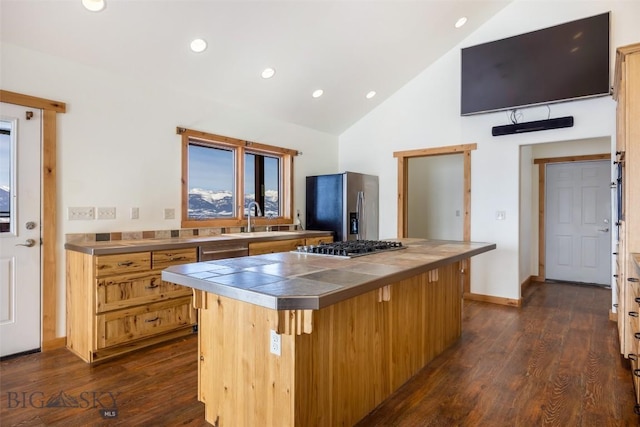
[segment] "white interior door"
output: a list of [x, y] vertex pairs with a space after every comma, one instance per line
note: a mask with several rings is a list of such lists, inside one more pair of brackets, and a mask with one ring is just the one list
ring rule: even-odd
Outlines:
[[0, 103], [0, 357], [39, 349], [41, 332], [41, 285], [41, 111], [10, 104]]
[[545, 205], [546, 279], [611, 285], [611, 167], [609, 161], [592, 161], [588, 162], [556, 163], [546, 165], [546, 201]]

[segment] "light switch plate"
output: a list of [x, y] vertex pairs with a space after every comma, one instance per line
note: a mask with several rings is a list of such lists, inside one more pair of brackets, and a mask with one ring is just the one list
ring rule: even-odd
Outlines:
[[164, 211], [164, 219], [168, 220], [171, 219], [175, 219], [175, 209], [171, 208], [165, 208]]
[[97, 219], [101, 220], [105, 220], [116, 219], [116, 208], [114, 207], [98, 207], [97, 210]]
[[139, 219], [139, 208], [137, 207], [132, 207], [130, 213], [130, 218], [133, 219]]
[[95, 220], [95, 211], [94, 207], [68, 207], [68, 220]]

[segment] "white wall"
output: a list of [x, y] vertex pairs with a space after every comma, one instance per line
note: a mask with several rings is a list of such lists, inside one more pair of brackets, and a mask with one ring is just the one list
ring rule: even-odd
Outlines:
[[[181, 137], [175, 133], [178, 126], [300, 150], [304, 154], [295, 158], [295, 207], [304, 210], [304, 176], [337, 171], [337, 137], [203, 100], [176, 92], [168, 87], [159, 87], [121, 75], [116, 75], [5, 43], [0, 46], [2, 51], [1, 69], [2, 89], [67, 103], [67, 113], [58, 115], [58, 253], [59, 257], [58, 336], [63, 336], [65, 326], [64, 234], [83, 233], [180, 229], [181, 177]], [[117, 220], [68, 221], [66, 212], [69, 206], [114, 206], [117, 210]], [[175, 208], [176, 220], [163, 220], [163, 208]], [[129, 220], [130, 207], [139, 207], [140, 220]]]
[[[640, 41], [636, 18], [640, 15], [640, 1], [562, 1], [516, 0], [464, 41], [340, 136], [340, 169], [365, 170], [380, 176], [380, 234], [382, 238], [396, 236], [397, 220], [397, 170], [393, 152], [405, 150], [472, 143], [478, 143], [478, 148], [472, 154], [472, 179], [471, 236], [474, 241], [496, 242], [497, 249], [473, 259], [471, 291], [475, 293], [517, 299], [520, 295], [519, 267], [520, 263], [519, 178], [520, 146], [554, 141], [606, 137], [615, 139], [615, 103], [610, 97], [606, 97], [555, 104], [551, 107], [552, 117], [574, 115], [575, 127], [493, 138], [490, 127], [508, 123], [505, 112], [459, 117], [459, 86], [460, 48], [490, 41], [606, 12], [611, 10], [611, 68], [614, 64], [615, 47]], [[523, 109], [523, 122], [547, 117], [547, 107]], [[497, 210], [506, 211], [506, 220], [496, 222], [495, 215]]]

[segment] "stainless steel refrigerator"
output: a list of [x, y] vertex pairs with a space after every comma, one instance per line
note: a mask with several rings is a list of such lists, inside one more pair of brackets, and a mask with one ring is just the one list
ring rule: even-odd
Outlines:
[[348, 172], [337, 174], [310, 176], [306, 177], [306, 229], [313, 230], [333, 231], [335, 241], [358, 240], [378, 240], [379, 200], [379, 182], [377, 176]]

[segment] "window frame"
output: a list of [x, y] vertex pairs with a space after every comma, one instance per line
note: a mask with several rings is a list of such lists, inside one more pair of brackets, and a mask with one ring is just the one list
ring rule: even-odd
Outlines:
[[[293, 176], [293, 158], [300, 153], [295, 150], [224, 136], [178, 127], [176, 132], [181, 135], [182, 151], [182, 179], [181, 228], [224, 227], [247, 227], [247, 219], [244, 215], [244, 197], [245, 153], [249, 153], [280, 158], [279, 178], [281, 215], [272, 219], [261, 216], [255, 218], [255, 225], [262, 225], [293, 224], [293, 193], [294, 189]], [[235, 216], [231, 218], [189, 219], [188, 214], [189, 186], [188, 178], [189, 174], [188, 153], [189, 144], [193, 142], [199, 145], [235, 151], [235, 189], [236, 201], [239, 205], [235, 207]]]

